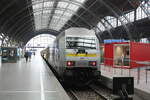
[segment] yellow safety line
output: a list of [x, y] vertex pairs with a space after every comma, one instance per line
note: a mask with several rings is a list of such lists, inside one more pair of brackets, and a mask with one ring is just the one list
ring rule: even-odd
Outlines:
[[98, 55], [94, 54], [75, 54], [70, 53], [66, 54], [66, 56], [77, 57], [96, 57]]

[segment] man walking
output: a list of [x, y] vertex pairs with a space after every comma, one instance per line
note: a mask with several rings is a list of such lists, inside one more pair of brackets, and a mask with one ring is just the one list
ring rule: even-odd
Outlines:
[[28, 56], [29, 58], [28, 51], [26, 51], [24, 56], [26, 60], [27, 63], [28, 61]]
[[30, 50], [28, 53], [29, 61], [31, 61], [32, 52]]

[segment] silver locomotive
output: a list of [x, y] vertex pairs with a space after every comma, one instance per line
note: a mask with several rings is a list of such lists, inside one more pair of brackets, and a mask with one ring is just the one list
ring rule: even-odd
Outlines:
[[45, 57], [50, 65], [52, 66], [59, 75], [60, 78], [66, 81], [67, 80], [69, 80], [71, 82], [76, 80], [77, 81], [84, 81], [88, 82], [92, 80], [98, 79], [100, 76], [100, 57], [99, 42], [93, 30], [89, 30], [85, 28], [70, 28], [61, 33], [57, 36], [55, 42], [54, 40], [53, 46], [49, 45], [49, 46], [46, 50], [47, 55], [45, 55]]

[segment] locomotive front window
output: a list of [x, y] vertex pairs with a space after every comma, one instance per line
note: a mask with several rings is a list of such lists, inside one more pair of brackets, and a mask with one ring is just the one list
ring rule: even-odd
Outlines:
[[66, 37], [66, 48], [69, 49], [76, 49], [81, 48], [92, 49], [96, 49], [96, 38], [92, 37]]

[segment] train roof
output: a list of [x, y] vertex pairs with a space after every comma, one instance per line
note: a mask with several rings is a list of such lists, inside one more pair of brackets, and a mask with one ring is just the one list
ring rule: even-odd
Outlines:
[[86, 28], [85, 28], [73, 27], [75, 28], [70, 28], [66, 30], [65, 31], [65, 35], [70, 36], [80, 36], [78, 37], [83, 36], [87, 37], [92, 36], [92, 37], [95, 36], [96, 37], [94, 30], [90, 30]]

